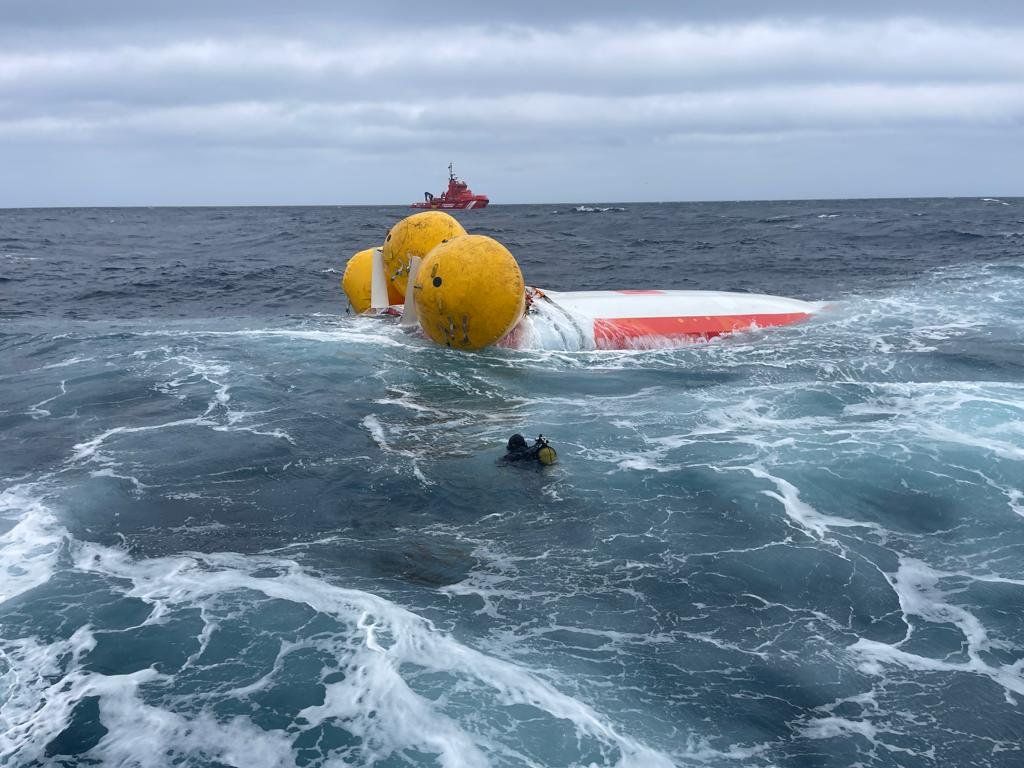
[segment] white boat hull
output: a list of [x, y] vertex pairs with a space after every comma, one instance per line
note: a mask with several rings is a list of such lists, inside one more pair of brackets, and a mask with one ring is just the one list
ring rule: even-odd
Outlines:
[[823, 307], [821, 303], [768, 295], [731, 292], [671, 290], [625, 290], [573, 292], [533, 291], [530, 310], [500, 345], [513, 348], [622, 349], [668, 346], [750, 329], [791, 324], [806, 319]]

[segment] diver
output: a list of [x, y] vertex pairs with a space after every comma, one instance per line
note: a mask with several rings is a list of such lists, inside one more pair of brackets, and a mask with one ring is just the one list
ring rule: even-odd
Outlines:
[[501, 458], [502, 462], [536, 462], [545, 466], [553, 464], [557, 459], [557, 454], [543, 435], [539, 435], [532, 446], [528, 445], [524, 437], [517, 433], [511, 436], [508, 441], [506, 454]]

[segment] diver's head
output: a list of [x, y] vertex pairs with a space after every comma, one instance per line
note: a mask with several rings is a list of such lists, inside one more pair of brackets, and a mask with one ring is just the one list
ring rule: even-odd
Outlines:
[[520, 451], [526, 449], [527, 445], [524, 437], [520, 434], [516, 433], [511, 436], [508, 441], [507, 446], [507, 451]]

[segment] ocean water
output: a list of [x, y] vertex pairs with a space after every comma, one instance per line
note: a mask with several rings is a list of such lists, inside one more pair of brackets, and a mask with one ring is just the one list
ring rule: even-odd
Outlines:
[[[388, 322], [348, 315], [337, 282], [349, 254], [380, 242], [403, 208], [70, 209], [0, 211], [0, 765], [243, 766], [1024, 766], [1024, 199], [930, 199], [827, 202], [501, 206], [459, 214], [468, 230], [498, 237], [519, 259], [528, 283], [549, 289], [687, 288], [765, 292], [833, 303], [809, 322], [669, 349], [605, 352], [553, 349], [460, 353], [438, 348]], [[545, 469], [498, 465], [504, 441], [514, 431], [550, 436], [561, 462]]]

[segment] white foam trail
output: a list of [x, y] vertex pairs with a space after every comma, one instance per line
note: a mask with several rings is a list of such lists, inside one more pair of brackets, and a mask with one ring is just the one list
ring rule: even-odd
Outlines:
[[41, 401], [30, 406], [27, 412], [33, 419], [37, 419], [51, 416], [50, 411], [41, 407], [67, 394], [66, 384], [66, 380], [61, 380], [59, 384], [60, 391], [55, 395]]
[[922, 429], [922, 433], [938, 441], [957, 444], [975, 448], [979, 448], [1001, 458], [1018, 461], [1024, 461], [1024, 446], [1013, 443], [1007, 441], [970, 433], [936, 424], [925, 424]]
[[[265, 429], [260, 425], [249, 425], [242, 423], [254, 416], [264, 415], [263, 411], [231, 410], [231, 384], [225, 379], [232, 371], [228, 364], [213, 360], [195, 359], [185, 355], [172, 355], [169, 349], [161, 347], [160, 351], [168, 356], [158, 364], [171, 363], [185, 367], [185, 371], [179, 371], [171, 378], [158, 385], [157, 389], [163, 393], [176, 395], [184, 400], [186, 395], [178, 395], [178, 390], [190, 383], [204, 383], [212, 387], [213, 391], [203, 413], [191, 418], [177, 419], [162, 423], [138, 426], [119, 426], [108, 429], [90, 439], [74, 445], [71, 461], [80, 463], [93, 462], [109, 466], [115, 463], [111, 457], [104, 455], [101, 449], [110, 439], [120, 435], [128, 435], [181, 427], [196, 426], [220, 432], [243, 432], [283, 440], [295, 445], [294, 439], [283, 428]], [[144, 357], [147, 352], [136, 352], [137, 356]]]
[[143, 483], [134, 476], [119, 474], [110, 467], [105, 467], [99, 470], [94, 470], [89, 473], [91, 477], [108, 477], [127, 481], [133, 486], [135, 495], [137, 495], [150, 486]]
[[100, 678], [91, 675], [81, 695], [101, 695], [100, 714], [102, 719], [114, 725], [92, 751], [107, 765], [168, 765], [167, 754], [188, 755], [187, 763], [202, 764], [216, 763], [257, 768], [273, 768], [295, 764], [290, 735], [280, 731], [267, 731], [240, 715], [224, 721], [205, 711], [189, 717], [145, 704], [138, 691], [139, 685], [156, 676], [148, 669], [133, 674]]
[[389, 387], [389, 394], [393, 396], [381, 398], [374, 400], [375, 403], [385, 405], [394, 405], [414, 412], [418, 414], [428, 414], [442, 416], [449, 415], [444, 411], [434, 407], [424, 405], [416, 401], [413, 394], [407, 391], [394, 387]]
[[832, 716], [809, 720], [798, 729], [806, 738], [817, 739], [827, 739], [851, 735], [860, 735], [874, 743], [879, 730], [868, 721], [855, 721], [842, 717]]
[[70, 366], [85, 362], [90, 362], [96, 359], [92, 357], [80, 357], [76, 356], [60, 362], [46, 365], [41, 368], [41, 370], [46, 370]]
[[[920, 441], [963, 446], [988, 452], [999, 458], [1014, 461], [1024, 461], [1024, 453], [1019, 426], [1024, 420], [1024, 385], [1014, 382], [897, 382], [871, 384], [876, 395], [873, 399], [846, 407], [844, 413], [861, 416], [884, 416], [888, 419], [876, 428], [893, 432], [900, 430]], [[986, 421], [979, 421], [974, 413], [985, 411]], [[1000, 409], [996, 414], [989, 415], [994, 406]]]
[[375, 443], [384, 451], [391, 452], [384, 429], [376, 415], [370, 414], [361, 419], [361, 424], [367, 429]]
[[76, 704], [87, 697], [98, 697], [100, 717], [108, 731], [88, 755], [110, 765], [164, 766], [172, 755], [187, 755], [190, 761], [211, 762], [266, 768], [294, 764], [290, 737], [281, 731], [268, 732], [240, 715], [222, 722], [204, 710], [190, 718], [144, 702], [139, 687], [172, 679], [149, 668], [122, 675], [106, 675], [84, 671], [81, 658], [97, 645], [90, 627], [81, 627], [68, 639], [44, 645], [33, 639], [12, 640], [0, 657], [8, 668], [1, 678], [10, 694], [0, 707], [0, 760], [16, 759], [21, 765], [47, 759], [46, 745], [66, 727]]
[[[87, 544], [76, 547], [75, 567], [132, 582], [126, 594], [153, 605], [153, 616], [167, 615], [174, 607], [205, 605], [228, 594], [249, 591], [269, 598], [307, 605], [317, 612], [336, 618], [362, 635], [362, 643], [354, 646], [343, 638], [326, 642], [329, 650], [346, 654], [346, 679], [326, 685], [325, 703], [302, 710], [301, 714], [312, 726], [338, 717], [349, 731], [361, 737], [370, 753], [380, 758], [411, 747], [437, 754], [443, 766], [488, 766], [487, 753], [509, 749], [496, 744], [492, 738], [466, 731], [435, 702], [414, 690], [407, 680], [409, 667], [452, 676], [452, 685], [488, 689], [501, 705], [530, 705], [557, 719], [569, 721], [580, 738], [595, 739], [618, 754], [619, 766], [670, 766], [672, 761], [619, 732], [590, 706], [567, 695], [519, 666], [481, 653], [438, 631], [430, 622], [389, 601], [362, 591], [334, 586], [303, 572], [296, 564], [281, 560], [267, 561], [229, 554], [134, 561], [122, 552]], [[271, 566], [284, 573], [272, 578], [253, 577], [251, 572]]]
[[1024, 517], [1024, 492], [1017, 489], [1010, 489], [1008, 493], [1009, 497], [1009, 503], [1011, 510], [1019, 516]]
[[[405, 350], [427, 349], [426, 346], [411, 345], [403, 341], [407, 337], [394, 326], [395, 336], [380, 333], [381, 328], [392, 328], [381, 323], [387, 322], [381, 319], [357, 318], [350, 324], [356, 327], [327, 330], [293, 329], [247, 329], [227, 331], [219, 331], [198, 329], [186, 331], [165, 330], [137, 332], [132, 335], [143, 337], [167, 337], [192, 339], [206, 337], [233, 337], [290, 339], [333, 344], [358, 344], [401, 348]], [[371, 334], [370, 328], [377, 332]]]
[[0, 492], [0, 518], [17, 520], [13, 527], [0, 537], [0, 603], [5, 602], [46, 582], [53, 574], [58, 558], [66, 540], [66, 533], [59, 526], [53, 515], [33, 493], [31, 486], [14, 486]]
[[390, 444], [384, 427], [377, 416], [373, 414], [368, 414], [361, 421], [362, 426], [367, 429], [371, 437], [383, 452], [401, 456], [409, 459], [412, 473], [423, 485], [431, 486], [435, 483], [428, 479], [419, 466], [419, 459], [422, 457], [413, 451], [395, 448]]
[[216, 361], [204, 360], [198, 360], [182, 355], [178, 355], [169, 358], [167, 362], [176, 363], [185, 366], [189, 372], [183, 376], [178, 376], [164, 383], [158, 387], [161, 391], [170, 392], [176, 390], [193, 378], [198, 378], [214, 387], [213, 398], [209, 404], [205, 415], [210, 415], [218, 406], [226, 408], [230, 400], [230, 385], [219, 380], [228, 375], [231, 371], [229, 364]]
[[453, 596], [473, 596], [482, 600], [482, 607], [474, 612], [478, 615], [483, 614], [496, 618], [503, 618], [497, 603], [503, 600], [543, 600], [556, 598], [558, 593], [532, 590], [526, 591], [515, 586], [516, 581], [520, 576], [519, 562], [529, 563], [545, 560], [550, 554], [546, 551], [535, 556], [526, 558], [515, 558], [486, 546], [479, 546], [473, 549], [473, 555], [481, 565], [471, 570], [463, 580], [440, 588], [441, 593]]
[[[861, 672], [880, 676], [885, 665], [892, 665], [923, 671], [968, 673], [988, 677], [1010, 694], [1024, 695], [1024, 658], [1010, 664], [987, 663], [980, 654], [990, 649], [1012, 647], [1003, 642], [990, 638], [986, 629], [974, 614], [948, 600], [950, 593], [941, 588], [941, 580], [954, 575], [971, 577], [966, 574], [952, 574], [938, 571], [920, 560], [901, 556], [897, 573], [886, 576], [897, 594], [908, 628], [907, 634], [903, 641], [893, 644], [861, 638], [847, 649], [858, 658]], [[910, 638], [913, 631], [909, 616], [915, 616], [928, 622], [938, 624], [952, 624], [962, 632], [967, 661], [961, 662], [930, 658], [903, 650], [900, 646]]]
[[70, 657], [68, 666], [76, 667], [82, 655], [95, 647], [95, 640], [88, 627], [80, 627], [70, 638], [45, 645], [32, 638], [4, 641], [0, 649], [0, 660], [5, 668], [0, 676], [4, 696], [0, 704], [0, 763], [5, 764], [15, 756], [25, 763], [44, 757], [44, 746], [65, 727], [80, 693], [72, 691], [77, 681], [66, 680], [63, 674], [66, 670], [65, 658]]
[[[503, 706], [528, 705], [572, 726], [580, 739], [596, 740], [608, 760], [623, 768], [670, 767], [673, 760], [621, 733], [589, 705], [564, 694], [524, 668], [469, 648], [403, 607], [366, 592], [335, 586], [308, 574], [292, 561], [229, 554], [182, 556], [136, 561], [123, 551], [90, 543], [70, 542], [72, 568], [106, 578], [128, 598], [140, 599], [152, 608], [143, 625], [164, 625], [180, 610], [199, 609], [203, 617], [199, 648], [184, 665], [199, 664], [224, 610], [236, 617], [253, 595], [305, 605], [351, 629], [336, 636], [321, 633], [297, 644], [283, 644], [278, 661], [296, 648], [315, 646], [344, 661], [345, 679], [325, 685], [324, 703], [301, 711], [301, 730], [336, 721], [362, 740], [361, 753], [368, 765], [410, 749], [435, 754], [446, 768], [476, 768], [489, 765], [493, 754], [527, 766], [538, 764], [494, 735], [468, 728], [446, 709], [444, 696], [438, 699], [418, 691], [409, 679], [410, 669], [449, 675], [454, 690], [473, 687]], [[262, 729], [246, 717], [218, 717], [204, 704], [196, 711], [181, 712], [159, 692], [175, 680], [150, 668], [126, 674], [107, 675], [84, 668], [81, 661], [98, 643], [90, 627], [82, 625], [70, 638], [46, 644], [29, 637], [0, 642], [1, 684], [6, 693], [0, 706], [0, 761], [29, 762], [46, 760], [46, 746], [68, 725], [75, 706], [84, 698], [97, 696], [101, 722], [108, 731], [88, 754], [106, 764], [164, 765], [173, 755], [193, 761], [264, 767], [292, 764], [294, 731]], [[3, 539], [3, 563], [34, 561], [39, 565], [6, 598], [42, 583], [53, 571], [57, 546], [68, 537], [41, 503], [24, 490], [9, 489], [0, 497], [7, 512], [26, 515]], [[282, 666], [277, 662], [265, 680], [252, 684], [250, 693], [263, 688]], [[31, 540], [36, 549], [29, 551], [21, 543]], [[248, 694], [240, 688], [231, 694], [243, 698]], [[5, 578], [4, 588], [16, 583]], [[279, 575], [266, 577], [269, 568]]]
[[833, 528], [865, 528], [874, 531], [880, 535], [884, 535], [885, 529], [876, 523], [857, 521], [821, 513], [800, 498], [798, 489], [794, 485], [783, 479], [769, 473], [759, 466], [748, 466], [740, 468], [758, 478], [768, 480], [776, 487], [776, 491], [763, 490], [761, 493], [780, 502], [787, 517], [802, 530], [811, 534], [818, 539], [824, 539]]
[[71, 460], [75, 462], [86, 462], [93, 461], [104, 463], [112, 461], [101, 453], [100, 449], [107, 440], [117, 435], [142, 433], [183, 426], [198, 426], [215, 427], [217, 424], [202, 417], [192, 417], [194, 418], [181, 419], [159, 424], [134, 427], [116, 427], [109, 429], [90, 439], [74, 445]]

